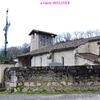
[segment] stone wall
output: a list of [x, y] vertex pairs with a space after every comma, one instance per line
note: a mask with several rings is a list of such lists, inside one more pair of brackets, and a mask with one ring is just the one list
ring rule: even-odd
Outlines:
[[62, 67], [33, 67], [29, 68], [19, 67], [13, 67], [9, 69], [6, 68], [5, 73], [5, 78], [4, 76], [5, 82], [5, 86], [8, 91], [10, 88], [14, 88], [15, 92], [17, 90], [22, 90], [23, 92], [28, 91], [36, 91], [41, 90], [52, 91], [50, 92], [55, 91], [65, 90], [74, 89], [79, 89], [83, 88], [85, 89], [92, 88], [92, 89], [96, 88], [96, 89], [100, 88], [100, 66], [70, 66], [66, 66]]

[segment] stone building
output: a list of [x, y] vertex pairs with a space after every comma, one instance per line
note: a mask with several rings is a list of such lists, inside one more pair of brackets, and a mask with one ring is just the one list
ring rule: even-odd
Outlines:
[[32, 30], [29, 34], [31, 37], [31, 41], [30, 45], [31, 47], [30, 52], [23, 55], [17, 57], [18, 59], [17, 67], [18, 66], [48, 66], [52, 63], [60, 63], [64, 66], [82, 65], [88, 64], [91, 65], [95, 65], [99, 64], [99, 60], [100, 48], [99, 44], [100, 40], [100, 36], [88, 38], [83, 39], [73, 40], [68, 42], [55, 44], [55, 40], [56, 34], [51, 33], [47, 32], [45, 32], [38, 30]]

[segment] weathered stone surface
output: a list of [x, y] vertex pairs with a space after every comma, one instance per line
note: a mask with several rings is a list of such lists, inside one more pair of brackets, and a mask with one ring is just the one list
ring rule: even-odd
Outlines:
[[34, 82], [30, 82], [30, 86], [33, 87], [35, 86]]
[[58, 86], [60, 84], [57, 82], [52, 82], [52, 86]]
[[6, 87], [6, 90], [9, 91], [10, 87]]
[[74, 82], [74, 85], [77, 86], [79, 85], [78, 82]]
[[66, 80], [68, 80], [68, 77], [63, 78]]
[[28, 88], [24, 88], [23, 90], [22, 88], [22, 92], [27, 92], [28, 90]]
[[5, 85], [8, 86], [10, 85], [10, 82], [5, 82]]
[[30, 79], [31, 80], [35, 79], [35, 77], [33, 76], [31, 76]]
[[39, 90], [40, 89], [36, 88], [32, 90], [34, 92]]
[[85, 83], [81, 81], [79, 83], [80, 86], [83, 86]]
[[48, 82], [47, 85], [48, 87], [51, 86], [51, 82]]
[[16, 82], [17, 81], [17, 77], [15, 76], [11, 76], [11, 82]]
[[93, 82], [87, 82], [87, 84], [88, 86], [93, 85]]
[[[33, 91], [44, 90], [42, 89], [50, 91], [63, 90], [71, 89], [73, 90], [74, 88], [79, 89], [83, 89], [81, 88], [85, 86], [86, 88], [87, 89], [95, 87], [95, 89], [96, 89], [100, 88], [100, 77], [95, 77], [91, 75], [89, 80], [86, 75], [86, 77], [84, 77], [84, 74], [82, 77], [76, 74], [76, 76], [70, 75], [73, 74], [75, 74], [75, 71], [70, 69], [68, 70], [72, 72], [71, 73], [72, 74], [69, 74], [68, 74], [66, 69], [63, 69], [66, 67], [60, 67], [56, 69], [56, 67], [51, 67], [53, 68], [47, 67], [41, 68], [37, 67], [37, 68], [34, 69], [33, 67], [32, 71], [30, 67], [28, 70], [29, 71], [25, 71], [27, 70], [27, 68], [23, 71], [21, 70], [20, 73], [18, 68], [16, 75], [18, 78], [17, 82], [17, 86], [15, 87], [17, 90], [30, 91], [30, 90]], [[16, 79], [15, 81], [13, 76], [11, 80], [11, 78], [10, 74], [5, 78], [6, 82], [5, 80], [5, 85], [6, 89], [11, 89], [9, 88], [14, 86], [13, 85], [11, 82], [11, 81], [16, 82]], [[8, 74], [7, 72], [6, 76]], [[24, 78], [27, 77], [26, 79]], [[39, 68], [39, 70], [37, 69]]]
[[23, 82], [19, 81], [17, 84], [17, 86], [20, 86], [18, 87], [23, 86]]
[[70, 86], [74, 84], [72, 82], [68, 82], [68, 86]]
[[61, 85], [65, 86], [66, 84], [66, 82], [65, 81], [61, 81]]
[[96, 81], [95, 83], [94, 81], [94, 85], [100, 85], [100, 82]]
[[49, 80], [47, 81], [54, 79], [51, 77], [43, 77], [44, 80]]
[[43, 77], [41, 76], [39, 76], [38, 79], [43, 79]]
[[18, 89], [14, 88], [14, 92], [18, 91], [16, 90]]
[[10, 83], [10, 87], [16, 87], [16, 82], [12, 83]]
[[24, 82], [24, 86], [29, 87], [29, 82]]
[[41, 83], [38, 83], [35, 85], [40, 86], [41, 86]]

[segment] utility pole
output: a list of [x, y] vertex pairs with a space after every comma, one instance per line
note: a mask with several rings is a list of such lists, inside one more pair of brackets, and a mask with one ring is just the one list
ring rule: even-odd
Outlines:
[[8, 45], [7, 36], [8, 29], [10, 25], [10, 23], [8, 23], [8, 10], [7, 8], [6, 15], [6, 24], [3, 30], [4, 32], [5, 30], [4, 38], [5, 36], [5, 48], [4, 53], [5, 55], [4, 56], [5, 58], [3, 59], [7, 60], [7, 43]]

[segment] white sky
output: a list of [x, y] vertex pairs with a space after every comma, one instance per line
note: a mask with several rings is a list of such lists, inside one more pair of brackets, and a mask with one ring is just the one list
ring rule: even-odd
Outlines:
[[30, 43], [30, 36], [28, 36], [32, 29], [36, 29], [51, 32], [56, 34], [60, 34], [64, 32], [68, 32], [72, 33], [74, 31], [82, 31], [99, 29], [100, 31], [100, 0], [57, 0], [60, 1], [70, 1], [70, 5], [42, 5], [41, 6], [40, 1], [58, 1], [56, 0], [0, 0], [0, 48], [4, 46], [4, 33], [3, 28], [5, 27], [6, 19], [6, 12], [7, 8], [9, 8], [8, 17], [11, 23], [11, 25], [8, 30], [8, 47], [15, 46], [20, 46], [24, 43]]

